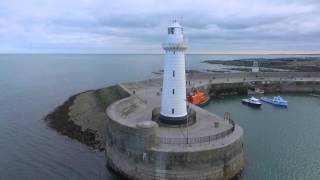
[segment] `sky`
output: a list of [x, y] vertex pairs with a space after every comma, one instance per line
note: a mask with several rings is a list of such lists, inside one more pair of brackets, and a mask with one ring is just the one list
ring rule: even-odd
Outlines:
[[189, 46], [188, 53], [254, 54], [267, 53], [320, 53], [320, 0], [111, 0], [0, 0], [0, 53], [163, 53], [161, 43], [165, 41], [168, 26], [173, 19], [177, 19], [182, 24]]

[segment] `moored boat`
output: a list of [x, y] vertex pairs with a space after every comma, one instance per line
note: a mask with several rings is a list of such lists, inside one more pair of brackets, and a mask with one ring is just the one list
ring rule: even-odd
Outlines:
[[208, 105], [210, 100], [210, 97], [200, 90], [196, 89], [194, 90], [187, 95], [187, 100], [191, 103], [201, 107]]
[[279, 106], [286, 107], [288, 106], [288, 101], [284, 100], [281, 96], [276, 96], [272, 97], [261, 97], [260, 100], [265, 102]]
[[242, 102], [244, 104], [246, 104], [250, 106], [257, 107], [261, 107], [262, 104], [259, 99], [258, 99], [254, 97], [250, 97], [252, 98], [242, 99], [241, 103]]
[[308, 95], [315, 97], [320, 97], [320, 94], [312, 93]]

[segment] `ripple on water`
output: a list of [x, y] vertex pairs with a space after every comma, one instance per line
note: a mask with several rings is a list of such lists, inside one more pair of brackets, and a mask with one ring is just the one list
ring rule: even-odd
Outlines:
[[226, 97], [224, 101], [211, 102], [207, 109], [222, 116], [225, 111], [229, 111], [233, 119], [244, 128], [245, 135], [245, 156], [246, 160], [245, 175], [245, 180], [253, 180], [260, 179], [273, 180], [277, 179], [282, 180], [288, 180], [297, 179], [301, 180], [320, 179], [320, 145], [319, 141], [320, 137], [320, 110], [320, 98], [316, 98], [305, 95], [297, 94], [284, 94], [283, 97], [289, 101], [289, 106], [286, 110], [269, 104], [264, 104], [260, 110], [250, 108], [239, 103], [242, 97], [238, 96], [230, 97]]

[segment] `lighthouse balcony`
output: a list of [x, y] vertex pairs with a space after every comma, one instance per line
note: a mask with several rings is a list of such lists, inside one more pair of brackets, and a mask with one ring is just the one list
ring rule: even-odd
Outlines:
[[184, 42], [170, 43], [163, 43], [162, 46], [164, 50], [184, 50], [188, 48], [186, 47], [188, 47], [186, 42], [182, 41]]

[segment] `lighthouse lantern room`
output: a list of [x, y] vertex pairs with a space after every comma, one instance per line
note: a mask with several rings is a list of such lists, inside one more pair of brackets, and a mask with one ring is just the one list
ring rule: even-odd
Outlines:
[[186, 88], [185, 65], [185, 56], [184, 52], [187, 48], [187, 44], [184, 39], [182, 26], [175, 20], [168, 28], [167, 40], [163, 45], [163, 49], [165, 50], [163, 82], [160, 117], [161, 122], [169, 124], [183, 124], [187, 122], [187, 118], [186, 93]]

